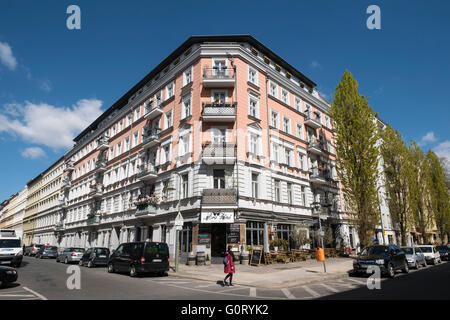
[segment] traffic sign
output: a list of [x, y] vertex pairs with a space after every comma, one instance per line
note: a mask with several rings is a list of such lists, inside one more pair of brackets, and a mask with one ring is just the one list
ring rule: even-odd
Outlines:
[[175, 226], [183, 226], [184, 222], [184, 220], [180, 212], [179, 212], [176, 218], [175, 219]]

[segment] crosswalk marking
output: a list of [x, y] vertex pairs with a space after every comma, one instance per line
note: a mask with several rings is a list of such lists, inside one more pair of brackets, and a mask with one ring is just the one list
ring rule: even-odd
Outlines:
[[346, 279], [355, 283], [357, 283], [361, 285], [365, 285], [368, 283], [366, 282], [365, 282], [354, 279], [348, 278], [350, 279]]
[[310, 294], [315, 297], [319, 297], [321, 295], [315, 291], [307, 286], [306, 285], [301, 287], [303, 288]]
[[280, 290], [285, 294], [285, 296], [289, 299], [296, 299], [296, 297], [286, 288], [284, 288]]
[[0, 297], [35, 297], [34, 295], [24, 294], [1, 294]]
[[257, 296], [256, 293], [256, 288], [252, 288], [254, 287], [250, 288], [250, 294], [249, 292], [250, 297], [256, 297]]
[[48, 300], [47, 298], [40, 294], [26, 287], [23, 287], [23, 289], [28, 291], [38, 297], [43, 300]]
[[321, 286], [322, 286], [329, 290], [330, 291], [335, 292], [333, 293], [337, 293], [340, 292], [336, 289], [332, 287], [322, 283]]

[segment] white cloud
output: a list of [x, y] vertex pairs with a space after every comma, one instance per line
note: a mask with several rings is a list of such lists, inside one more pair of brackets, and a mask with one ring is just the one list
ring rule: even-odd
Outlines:
[[20, 116], [14, 116], [11, 111], [5, 116], [6, 112], [0, 113], [0, 132], [6, 132], [12, 135], [18, 136], [27, 143], [32, 143], [46, 146], [55, 150], [62, 149], [67, 149], [73, 146], [73, 138], [83, 130], [102, 113], [101, 107], [102, 101], [95, 99], [81, 99], [76, 104], [69, 108], [65, 107], [58, 107], [43, 103], [36, 104], [26, 101], [24, 105], [11, 104]]
[[41, 148], [37, 147], [30, 147], [32, 148], [27, 148], [21, 152], [21, 155], [25, 158], [37, 159], [38, 158], [45, 157], [46, 155], [46, 154]]
[[424, 136], [423, 136], [421, 140], [418, 142], [419, 146], [423, 146], [430, 142], [436, 142], [437, 139], [436, 138], [434, 134], [434, 132], [429, 132]]
[[44, 81], [40, 81], [39, 86], [40, 89], [46, 91], [46, 92], [50, 92], [52, 89], [51, 82], [48, 80], [42, 80]]
[[443, 142], [442, 142], [434, 148], [433, 149], [435, 150], [433, 150], [438, 156], [439, 157], [443, 157], [447, 158], [448, 161], [450, 161], [450, 140], [448, 140]]
[[4, 65], [11, 70], [13, 70], [16, 68], [17, 64], [16, 58], [14, 56], [12, 52], [12, 50], [8, 43], [0, 42], [0, 62]]
[[311, 62], [310, 67], [314, 69], [322, 69], [322, 67], [320, 63], [317, 61], [315, 60]]

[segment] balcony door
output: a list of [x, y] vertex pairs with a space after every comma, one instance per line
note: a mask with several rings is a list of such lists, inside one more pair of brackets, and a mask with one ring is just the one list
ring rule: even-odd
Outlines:
[[225, 170], [221, 169], [214, 169], [213, 172], [213, 181], [214, 189], [224, 189], [225, 187]]
[[214, 144], [222, 144], [226, 143], [226, 129], [218, 128], [212, 128], [211, 131], [211, 142]]
[[218, 60], [214, 60], [213, 65], [213, 76], [218, 77], [226, 77], [227, 75], [227, 70], [226, 61], [225, 59], [222, 59]]
[[221, 104], [226, 102], [226, 91], [214, 91], [212, 95], [212, 98], [214, 103], [221, 103]]

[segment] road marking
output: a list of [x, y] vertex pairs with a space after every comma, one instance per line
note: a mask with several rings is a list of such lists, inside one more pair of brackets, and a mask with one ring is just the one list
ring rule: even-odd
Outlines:
[[195, 288], [204, 288], [212, 286], [216, 286], [219, 284], [215, 283], [211, 283], [213, 284], [204, 284], [195, 286]]
[[367, 283], [366, 281], [362, 282], [364, 281], [360, 281], [355, 279], [351, 279], [349, 278], [348, 280], [353, 282], [356, 283], [357, 283], [361, 285], [366, 285]]
[[47, 298], [40, 294], [26, 287], [23, 287], [23, 289], [28, 291], [35, 295], [41, 299], [44, 300], [48, 300]]
[[289, 299], [296, 299], [296, 297], [286, 288], [284, 288], [280, 290], [285, 294], [285, 296]]
[[332, 287], [322, 283], [321, 285], [326, 288], [326, 289], [335, 293], [336, 293], [340, 292], [336, 289]]
[[1, 294], [0, 297], [35, 297], [34, 295], [20, 294]]
[[256, 288], [252, 287], [251, 289], [250, 287], [250, 291], [249, 296], [251, 297], [255, 297], [257, 296], [256, 292]]
[[321, 295], [315, 291], [307, 286], [305, 285], [301, 287], [303, 288], [310, 294], [315, 297], [319, 297]]

